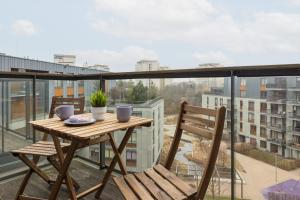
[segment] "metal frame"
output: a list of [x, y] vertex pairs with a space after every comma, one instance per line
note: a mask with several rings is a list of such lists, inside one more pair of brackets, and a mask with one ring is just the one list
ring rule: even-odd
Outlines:
[[[51, 80], [101, 80], [101, 89], [105, 91], [105, 80], [135, 79], [150, 79], [173, 78], [198, 78], [221, 77], [223, 78], [230, 77], [231, 81], [231, 110], [234, 110], [235, 103], [234, 99], [235, 95], [235, 81], [236, 77], [253, 77], [276, 76], [300, 76], [300, 64], [282, 64], [280, 65], [267, 65], [245, 66], [238, 66], [214, 68], [199, 68], [175, 70], [156, 71], [136, 72], [126, 72], [114, 73], [108, 72], [96, 74], [78, 75], [60, 74], [32, 73], [24, 72], [26, 73], [18, 72], [0, 72], [0, 78], [14, 78], [19, 79], [24, 78], [32, 80], [33, 98], [33, 121], [36, 117], [35, 102], [36, 104], [36, 79]], [[235, 162], [234, 147], [235, 138], [234, 121], [232, 120], [231, 123], [231, 166], [234, 166]], [[100, 169], [105, 168], [105, 144], [100, 144]], [[234, 168], [231, 167], [231, 177], [232, 181], [231, 188], [231, 199], [235, 199], [235, 173]], [[234, 112], [231, 112], [231, 118], [234, 119]], [[35, 141], [35, 135], [33, 132], [33, 141]]]

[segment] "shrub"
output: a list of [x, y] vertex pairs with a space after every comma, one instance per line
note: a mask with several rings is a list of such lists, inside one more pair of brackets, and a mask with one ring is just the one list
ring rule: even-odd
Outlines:
[[235, 147], [236, 152], [240, 153], [255, 159], [258, 160], [259, 160], [268, 164], [275, 166], [277, 165], [277, 167], [288, 171], [296, 169], [299, 167], [300, 167], [300, 160], [286, 158], [280, 157], [282, 156], [277, 155], [277, 158], [276, 158], [275, 154], [266, 151], [260, 150], [256, 148], [250, 144], [244, 143], [238, 143], [240, 144], [236, 144]]

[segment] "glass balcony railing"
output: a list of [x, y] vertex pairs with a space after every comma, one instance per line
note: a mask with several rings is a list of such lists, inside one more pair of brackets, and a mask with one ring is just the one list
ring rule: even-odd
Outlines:
[[[31, 120], [47, 118], [52, 95], [68, 97], [86, 96], [85, 112], [90, 112], [89, 94], [100, 88], [104, 89], [109, 97], [108, 112], [115, 112], [115, 106], [121, 104], [128, 104], [133, 105], [133, 115], [154, 119], [151, 127], [136, 129], [127, 146], [123, 156], [126, 167], [130, 172], [142, 171], [157, 163], [164, 163], [175, 131], [180, 102], [184, 99], [193, 104], [208, 108], [215, 108], [224, 105], [227, 109], [223, 138], [215, 171], [208, 190], [206, 199], [226, 200], [231, 199], [263, 199], [263, 191], [279, 183], [295, 177], [294, 170], [300, 170], [300, 147], [297, 141], [293, 136], [300, 136], [300, 130], [296, 129], [293, 119], [299, 116], [292, 113], [293, 106], [281, 100], [288, 114], [281, 112], [274, 112], [269, 108], [273, 108], [275, 102], [260, 98], [260, 84], [247, 85], [244, 98], [234, 92], [239, 90], [239, 85], [231, 85], [231, 80], [237, 80], [240, 76], [259, 82], [261, 77], [265, 75], [267, 79], [275, 79], [268, 75], [268, 70], [264, 70], [260, 67], [246, 68], [235, 68], [176, 70], [157, 72], [139, 72], [74, 75], [72, 77], [63, 75], [57, 76], [50, 74], [29, 74], [16, 77], [18, 73], [10, 74], [5, 78], [0, 79], [0, 94], [1, 98], [0, 107], [1, 118], [0, 141], [0, 180], [5, 179], [5, 174], [16, 174], [16, 169], [20, 170], [25, 167], [17, 160], [10, 156], [9, 151], [37, 141], [41, 138], [41, 133], [33, 130], [29, 124]], [[203, 139], [185, 133], [171, 170], [178, 176], [188, 183], [197, 187], [202, 177], [203, 164], [206, 160], [205, 155], [210, 144]], [[110, 144], [101, 145], [97, 144], [79, 151], [76, 156], [84, 162], [94, 163], [99, 168], [109, 164], [114, 156]], [[291, 75], [295, 67], [284, 66], [284, 70], [279, 67], [272, 70], [272, 75], [282, 76], [284, 74]], [[247, 110], [249, 101], [253, 103], [253, 110]], [[292, 76], [287, 76], [291, 82], [296, 78]], [[118, 134], [124, 133], [120, 131], [115, 137], [117, 142], [119, 142]], [[212, 77], [206, 76], [217, 76], [216, 80], [211, 82]], [[260, 104], [265, 104], [264, 109], [260, 109]], [[275, 92], [267, 89], [266, 94]], [[61, 79], [57, 84], [54, 79]], [[234, 97], [233, 106], [230, 98]], [[233, 108], [235, 112], [228, 112]], [[265, 116], [261, 122], [261, 115]], [[249, 112], [251, 117], [248, 122]], [[283, 99], [288, 97], [282, 95]], [[74, 85], [69, 81], [73, 81]]]
[[267, 114], [273, 117], [284, 118], [286, 117], [286, 113], [287, 112], [273, 109], [268, 109], [267, 112]]

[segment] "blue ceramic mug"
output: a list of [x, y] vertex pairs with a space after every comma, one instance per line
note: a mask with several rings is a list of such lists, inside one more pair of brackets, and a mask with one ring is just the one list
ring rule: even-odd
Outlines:
[[116, 106], [116, 108], [117, 118], [119, 122], [127, 122], [129, 121], [132, 114], [133, 108], [132, 106], [128, 105], [120, 105]]
[[54, 110], [55, 114], [62, 120], [66, 120], [67, 119], [71, 116], [74, 115], [74, 105], [61, 105], [57, 107]]

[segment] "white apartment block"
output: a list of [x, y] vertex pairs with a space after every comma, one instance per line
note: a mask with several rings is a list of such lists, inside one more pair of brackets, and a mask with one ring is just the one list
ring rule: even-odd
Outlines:
[[[160, 64], [158, 61], [154, 60], [141, 60], [139, 61], [138, 61], [135, 67], [135, 71], [157, 71], [168, 70], [169, 68], [170, 67], [164, 66], [160, 66]], [[152, 85], [156, 86], [158, 89], [162, 89], [163, 88], [167, 85], [171, 83], [171, 79], [138, 79], [134, 81], [137, 83], [140, 81], [142, 82], [144, 86], [148, 87]]]
[[[156, 162], [158, 158], [162, 148], [163, 144], [163, 134], [164, 112], [164, 100], [160, 98], [148, 101], [142, 104], [133, 104], [133, 115], [136, 116], [148, 118], [153, 119], [152, 125], [149, 127], [137, 127], [134, 131], [122, 155], [124, 161], [126, 161], [125, 164], [128, 171], [133, 172], [140, 172], [144, 170], [153, 166]], [[106, 164], [108, 164], [112, 159], [114, 155], [112, 148], [109, 143], [106, 143], [105, 154]], [[123, 137], [126, 131], [119, 131], [114, 133], [114, 137], [118, 145], [120, 144]], [[95, 146], [90, 148], [90, 152], [91, 156], [99, 156], [99, 145]], [[115, 112], [115, 107], [108, 107], [109, 112]]]

